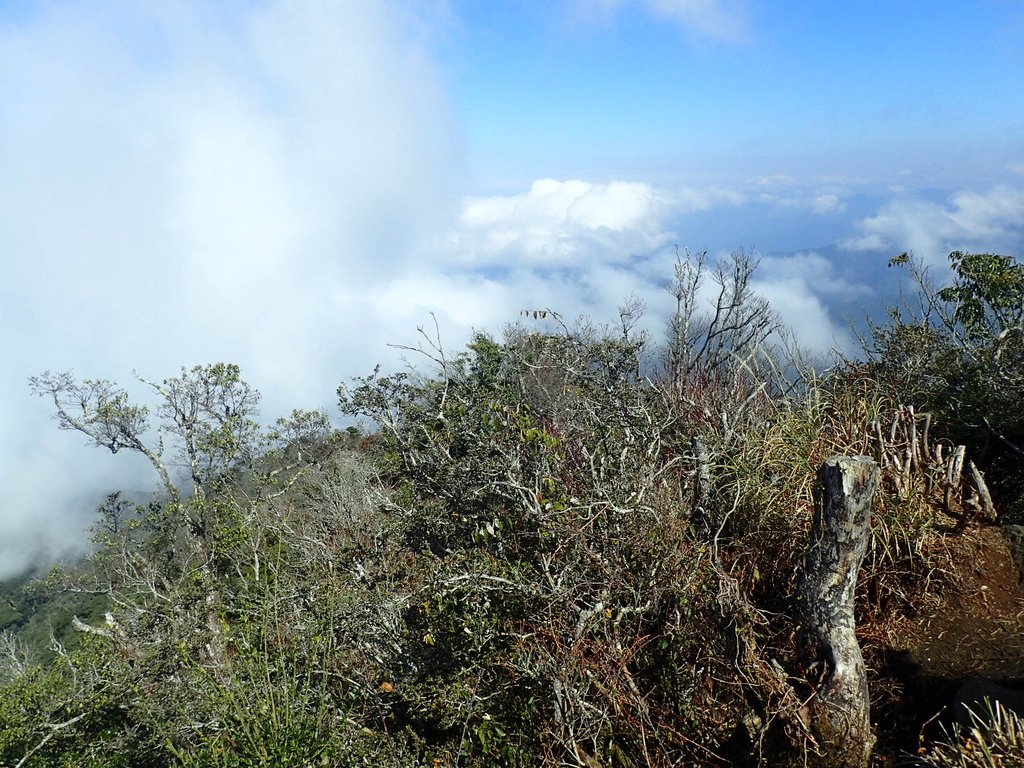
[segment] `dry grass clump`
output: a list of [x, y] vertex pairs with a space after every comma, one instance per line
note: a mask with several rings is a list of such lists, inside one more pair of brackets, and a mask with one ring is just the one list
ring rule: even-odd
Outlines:
[[721, 487], [735, 499], [730, 520], [734, 544], [745, 553], [750, 569], [757, 569], [759, 579], [771, 574], [770, 594], [790, 595], [793, 579], [802, 564], [803, 549], [814, 506], [814, 481], [818, 467], [831, 455], [870, 455], [880, 464], [882, 476], [872, 515], [872, 543], [862, 571], [861, 606], [865, 614], [913, 611], [923, 595], [940, 586], [947, 571], [945, 549], [941, 544], [944, 529], [935, 504], [943, 489], [934, 465], [921, 458], [928, 433], [917, 433], [918, 417], [901, 405], [894, 393], [848, 369], [824, 378], [810, 380], [799, 398], [770, 401], [745, 428], [733, 451], [726, 455]]
[[920, 758], [920, 766], [931, 768], [1024, 768], [1024, 718], [1005, 708], [998, 702], [991, 702], [986, 698], [984, 709], [978, 712], [970, 711], [972, 723], [969, 728], [955, 728], [947, 734], [947, 739], [936, 744]]

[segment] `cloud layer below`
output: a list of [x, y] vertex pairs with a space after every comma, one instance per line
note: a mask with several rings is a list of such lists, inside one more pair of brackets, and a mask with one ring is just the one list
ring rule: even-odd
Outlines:
[[937, 265], [945, 263], [946, 256], [953, 250], [1015, 252], [1024, 240], [1024, 190], [1000, 184], [987, 192], [961, 191], [952, 195], [945, 201], [933, 201], [912, 195], [903, 195], [885, 204], [877, 213], [858, 222], [859, 235], [842, 240], [843, 247], [851, 251], [890, 251], [893, 255], [904, 250], [911, 251], [928, 264]]
[[595, 261], [626, 260], [631, 254], [652, 252], [671, 241], [675, 236], [664, 228], [672, 210], [671, 201], [663, 194], [644, 183], [617, 181], [606, 184], [594, 184], [579, 180], [561, 181], [542, 179], [534, 182], [527, 193], [482, 198], [472, 197], [465, 200], [458, 230], [451, 242], [454, 253], [468, 264], [480, 265], [555, 266], [566, 267]]

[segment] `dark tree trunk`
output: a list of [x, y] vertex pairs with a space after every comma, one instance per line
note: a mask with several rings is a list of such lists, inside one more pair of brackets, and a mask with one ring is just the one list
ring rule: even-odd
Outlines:
[[824, 765], [848, 768], [864, 768], [868, 764], [875, 741], [871, 731], [868, 690], [864, 662], [855, 633], [854, 596], [858, 573], [869, 543], [871, 503], [879, 472], [875, 461], [866, 456], [838, 457], [827, 459], [819, 471], [819, 492], [804, 573], [797, 594], [799, 658], [814, 692], [808, 706], [809, 725], [818, 742]]

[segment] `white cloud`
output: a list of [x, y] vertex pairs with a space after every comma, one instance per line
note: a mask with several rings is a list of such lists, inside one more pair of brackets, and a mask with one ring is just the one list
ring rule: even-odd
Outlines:
[[830, 193], [826, 193], [817, 195], [811, 199], [810, 204], [811, 210], [816, 214], [822, 215], [841, 212], [845, 209], [845, 205], [837, 194]]
[[886, 237], [876, 232], [871, 232], [867, 234], [853, 238], [847, 238], [840, 241], [840, 246], [846, 250], [857, 251], [880, 251], [892, 247], [891, 241]]
[[452, 342], [452, 336], [470, 328], [494, 327], [514, 319], [516, 312], [512, 302], [513, 288], [508, 280], [497, 281], [470, 273], [446, 273], [435, 270], [425, 271], [415, 270], [397, 276], [366, 299], [372, 316], [390, 315], [404, 323], [407, 330], [422, 324], [425, 317], [433, 313], [444, 318], [449, 332], [447, 341]]
[[681, 213], [692, 213], [704, 211], [714, 208], [727, 206], [736, 207], [741, 206], [748, 202], [748, 197], [745, 193], [735, 189], [714, 185], [705, 188], [681, 187], [673, 191], [669, 197], [674, 207]]
[[839, 275], [835, 264], [817, 252], [810, 251], [797, 253], [783, 257], [769, 256], [760, 259], [757, 277], [764, 282], [800, 280], [816, 295], [835, 296], [844, 302], [848, 302], [874, 295], [876, 291], [870, 285], [854, 280], [848, 280]]
[[783, 173], [777, 173], [771, 175], [758, 178], [754, 183], [759, 186], [766, 187], [780, 187], [778, 186], [789, 187], [796, 186], [798, 183], [797, 179], [791, 175]]
[[18, 568], [31, 540], [54, 551], [81, 537], [78, 524], [102, 488], [117, 487], [110, 472], [137, 488], [130, 461], [86, 450], [80, 437], [56, 431], [45, 402], [29, 398], [25, 380], [34, 373], [73, 367], [80, 375], [130, 382], [132, 367], [156, 377], [173, 374], [179, 365], [234, 360], [264, 393], [268, 418], [293, 407], [330, 406], [340, 377], [366, 370], [388, 350], [382, 344], [409, 331], [394, 311], [366, 315], [366, 296], [415, 264], [420, 243], [448, 226], [461, 200], [459, 141], [430, 52], [422, 44], [425, 21], [395, 5], [374, 0], [285, 0], [228, 6], [191, 1], [167, 6], [109, 0], [85, 4], [44, 4], [23, 19], [0, 27], [0, 249], [4, 270], [0, 322], [12, 332], [0, 384], [4, 410], [0, 453], [5, 495], [0, 511], [0, 571]]
[[561, 268], [589, 263], [624, 263], [636, 256], [645, 256], [678, 241], [671, 225], [687, 215], [717, 208], [737, 207], [746, 203], [748, 197], [736, 190], [714, 186], [702, 188], [683, 186], [667, 189], [636, 181], [613, 181], [605, 184], [576, 180], [538, 179], [524, 193], [466, 198], [458, 226], [448, 240], [435, 247], [453, 264], [511, 268], [528, 266]]
[[542, 179], [534, 182], [528, 192], [512, 195], [470, 198], [465, 201], [459, 227], [450, 244], [451, 251], [462, 263], [511, 267], [530, 265], [563, 267], [589, 262], [625, 261], [639, 252], [650, 253], [672, 241], [675, 235], [666, 229], [667, 218], [673, 211], [671, 196], [644, 183], [620, 181], [598, 184], [577, 180], [561, 181]]
[[754, 180], [751, 187], [755, 201], [765, 205], [785, 209], [804, 209], [816, 215], [826, 215], [842, 213], [846, 207], [841, 190], [834, 187], [822, 189], [808, 188], [793, 177], [785, 174], [776, 174]]
[[825, 304], [804, 279], [797, 277], [780, 279], [757, 279], [752, 284], [756, 291], [770, 302], [772, 307], [792, 331], [797, 342], [802, 348], [821, 354], [836, 350], [847, 352], [853, 351], [854, 341], [848, 329], [832, 319]]
[[952, 195], [946, 203], [936, 203], [912, 197], [904, 197], [890, 201], [876, 214], [857, 223], [860, 234], [842, 241], [843, 248], [855, 251], [872, 250], [911, 251], [930, 264], [942, 264], [951, 250], [1017, 251], [1024, 242], [1024, 190], [1000, 184], [986, 193], [962, 191]]
[[744, 40], [748, 33], [748, 17], [746, 9], [746, 3], [741, 0], [644, 0], [644, 4], [654, 16], [669, 20], [708, 39], [726, 42], [739, 42]]
[[846, 321], [833, 319], [824, 299], [834, 298], [845, 304], [868, 299], [875, 294], [873, 287], [840, 276], [835, 265], [822, 255], [814, 252], [803, 252], [784, 257], [762, 257], [753, 282], [755, 290], [768, 299], [794, 334], [801, 346], [816, 353], [824, 353], [834, 349], [846, 352], [853, 352], [854, 340]]
[[623, 8], [630, 5], [638, 6], [653, 17], [676, 25], [684, 31], [699, 38], [715, 42], [734, 43], [744, 42], [749, 36], [750, 21], [747, 0], [575, 0], [576, 12], [605, 21], [611, 20]]

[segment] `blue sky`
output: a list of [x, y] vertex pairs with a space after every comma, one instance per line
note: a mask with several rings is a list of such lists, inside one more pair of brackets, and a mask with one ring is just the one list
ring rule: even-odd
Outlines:
[[[1021, 156], [1024, 101], [1019, 96], [1024, 60], [1024, 5], [1016, 2], [729, 3], [721, 13], [731, 12], [721, 30], [707, 30], [650, 10], [657, 3], [512, 3], [457, 4], [461, 24], [449, 35], [454, 49], [445, 56], [454, 107], [464, 123], [470, 156], [483, 185], [557, 168], [600, 175], [665, 174], [718, 182], [784, 173], [803, 179], [843, 177], [883, 186], [899, 181], [931, 186], [974, 180], [989, 182], [1005, 173], [1008, 158]], [[971, 150], [974, 168], [963, 167], [962, 150]], [[712, 3], [677, 3], [679, 7], [716, 5]]]
[[0, 0], [0, 325], [6, 357], [0, 376], [0, 573], [22, 567], [38, 549], [50, 556], [82, 542], [81, 528], [107, 490], [151, 488], [145, 465], [85, 448], [76, 436], [56, 431], [45, 402], [28, 398], [27, 377], [48, 369], [123, 382], [134, 395], [132, 369], [154, 378], [175, 374], [180, 366], [232, 360], [263, 393], [268, 420], [295, 407], [332, 409], [336, 385], [348, 377], [401, 364], [391, 343], [416, 343], [416, 328], [436, 317], [446, 343], [456, 348], [472, 329], [498, 330], [530, 307], [607, 320], [631, 293], [646, 300], [650, 332], [659, 333], [671, 302], [665, 289], [677, 245], [720, 256], [741, 247], [762, 255], [756, 285], [814, 352], [854, 348], [846, 316], [878, 305], [897, 288], [886, 260], [908, 248], [938, 270], [954, 248], [1021, 254], [1024, 224], [1024, 3], [1012, 0], [805, 3], [758, 0], [259, 0]]

